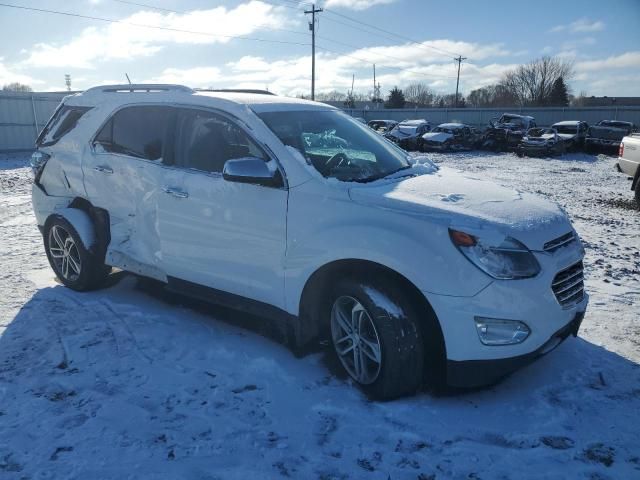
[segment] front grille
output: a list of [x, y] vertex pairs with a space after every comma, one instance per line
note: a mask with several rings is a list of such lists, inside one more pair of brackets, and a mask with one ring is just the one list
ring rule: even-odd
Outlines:
[[574, 232], [570, 232], [544, 244], [543, 249], [548, 252], [552, 252], [565, 245], [570, 243], [575, 240], [575, 236]]
[[553, 278], [552, 289], [558, 302], [564, 307], [568, 307], [580, 302], [584, 296], [584, 288], [583, 265], [582, 261], [577, 263], [560, 272]]

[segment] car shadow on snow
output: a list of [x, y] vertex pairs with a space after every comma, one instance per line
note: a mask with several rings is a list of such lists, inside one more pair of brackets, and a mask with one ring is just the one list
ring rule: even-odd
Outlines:
[[[240, 464], [252, 457], [257, 469], [276, 467], [276, 474], [262, 476], [271, 479], [286, 471], [309, 479], [306, 468], [320, 469], [335, 464], [339, 470], [361, 475], [377, 469], [392, 478], [410, 478], [397, 472], [430, 475], [460, 478], [483, 471], [490, 479], [499, 467], [512, 474], [520, 459], [545, 457], [550, 465], [577, 463], [586, 478], [588, 472], [613, 473], [629, 479], [640, 467], [636, 448], [640, 406], [640, 365], [596, 345], [572, 337], [551, 353], [495, 385], [483, 389], [434, 395], [425, 393], [387, 403], [371, 402], [343, 377], [330, 376], [318, 353], [299, 359], [281, 345], [283, 340], [266, 320], [167, 293], [154, 282], [138, 281], [131, 274], [112, 274], [108, 289], [80, 294], [60, 286], [41, 288], [15, 315], [0, 338], [0, 437], [13, 440], [0, 445], [0, 472], [23, 475], [65, 467], [85, 478], [112, 478], [144, 468], [149, 477], [182, 478], [194, 465], [187, 462], [206, 451], [228, 454], [241, 451]], [[111, 475], [98, 475], [86, 461], [95, 457], [98, 465], [110, 465]], [[476, 459], [474, 468], [459, 460], [470, 454]], [[316, 474], [313, 478], [340, 478]]]

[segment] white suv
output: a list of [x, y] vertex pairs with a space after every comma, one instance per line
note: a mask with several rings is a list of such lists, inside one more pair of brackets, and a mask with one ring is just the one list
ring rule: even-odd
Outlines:
[[32, 161], [34, 168], [33, 205], [51, 267], [62, 282], [77, 291], [99, 287], [113, 266], [164, 282], [170, 290], [253, 312], [287, 326], [288, 338], [298, 347], [320, 338], [329, 338], [342, 365], [355, 382], [379, 399], [413, 393], [426, 379], [463, 387], [490, 383], [555, 347], [570, 334], [576, 335], [589, 298], [584, 291], [581, 242], [562, 209], [548, 201], [410, 158], [405, 152], [339, 110], [323, 104], [257, 93], [201, 92], [173, 85], [102, 86], [66, 98], [40, 135]]

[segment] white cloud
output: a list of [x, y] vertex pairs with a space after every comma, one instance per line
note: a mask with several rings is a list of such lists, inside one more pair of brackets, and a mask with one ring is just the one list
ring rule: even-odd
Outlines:
[[640, 51], [634, 51], [615, 56], [611, 56], [606, 59], [582, 61], [575, 64], [576, 71], [581, 72], [587, 72], [592, 71], [603, 72], [609, 69], [617, 69], [621, 68], [630, 69], [640, 69]]
[[161, 74], [150, 79], [146, 79], [141, 83], [157, 83], [180, 84], [184, 84], [196, 87], [211, 87], [221, 80], [221, 73], [219, 68], [215, 67], [197, 67], [186, 69], [168, 68], [163, 70]]
[[[287, 23], [282, 7], [277, 7], [258, 0], [251, 0], [232, 9], [221, 7], [205, 10], [196, 10], [183, 14], [142, 11], [122, 19], [120, 23], [114, 23], [104, 27], [88, 27], [81, 34], [64, 44], [37, 43], [23, 64], [32, 67], [70, 67], [91, 69], [96, 67], [96, 63], [108, 60], [127, 59], [155, 55], [167, 44], [202, 44], [227, 43], [232, 39], [228, 36], [240, 36], [249, 34], [258, 30], [281, 27]], [[158, 26], [164, 29], [134, 27], [130, 24]], [[186, 30], [200, 33], [185, 33]]]
[[339, 7], [358, 11], [367, 9], [373, 7], [377, 5], [389, 4], [394, 2], [397, 0], [326, 0], [324, 6], [328, 8], [339, 8]]
[[599, 31], [604, 30], [605, 24], [601, 21], [592, 21], [587, 18], [581, 18], [569, 24], [555, 26], [549, 31], [556, 33], [560, 32], [581, 33], [595, 32]]
[[0, 56], [0, 88], [7, 84], [16, 82], [28, 85], [32, 87], [45, 83], [30, 76], [19, 73], [13, 68], [8, 66], [3, 63], [4, 59]]

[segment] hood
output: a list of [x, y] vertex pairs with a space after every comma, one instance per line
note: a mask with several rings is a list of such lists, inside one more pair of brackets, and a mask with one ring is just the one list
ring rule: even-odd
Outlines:
[[389, 132], [389, 134], [399, 138], [403, 138], [412, 136], [416, 135], [417, 127], [407, 126], [398, 126]]
[[397, 182], [377, 183], [354, 186], [349, 191], [350, 197], [357, 203], [414, 216], [421, 217], [430, 222], [466, 231], [481, 236], [499, 234], [512, 236], [534, 250], [542, 250], [545, 243], [567, 233], [573, 231], [570, 222], [559, 206], [541, 197], [498, 185], [494, 183], [474, 178], [442, 166], [436, 173], [407, 178]]
[[453, 135], [448, 133], [442, 132], [430, 132], [425, 134], [421, 137], [426, 141], [429, 141], [438, 142], [442, 143], [449, 139], [453, 137]]
[[544, 143], [555, 138], [553, 134], [544, 134], [542, 135], [538, 137], [525, 137], [524, 136], [523, 141], [527, 143]]
[[569, 140], [574, 139], [577, 135], [577, 133], [572, 134], [566, 133], [558, 133], [558, 135], [561, 139], [565, 140]]

